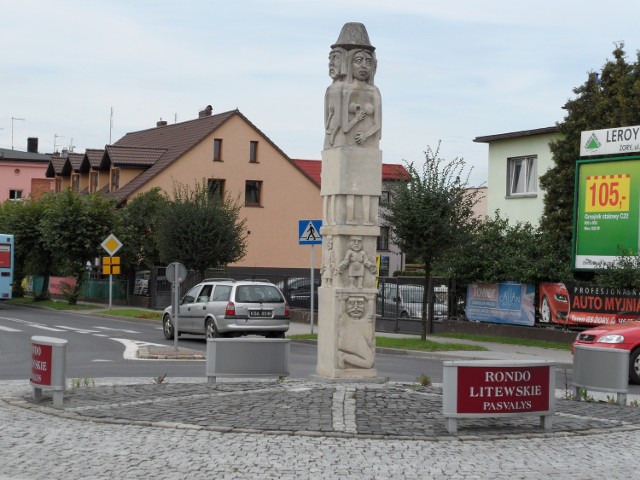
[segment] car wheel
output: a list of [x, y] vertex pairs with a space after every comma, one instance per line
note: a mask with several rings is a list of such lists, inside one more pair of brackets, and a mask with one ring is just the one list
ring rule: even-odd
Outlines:
[[174, 331], [171, 316], [167, 314], [167, 315], [164, 316], [163, 321], [163, 331], [165, 339], [166, 339], [170, 340], [174, 338]]
[[543, 323], [550, 323], [551, 319], [551, 310], [549, 301], [547, 297], [543, 296], [541, 304], [540, 313], [540, 321]]
[[400, 315], [401, 318], [409, 318], [409, 316], [408, 312], [404, 311], [402, 311]]
[[208, 318], [205, 323], [205, 327], [206, 337], [209, 338], [217, 338], [221, 336], [218, 330], [214, 320], [212, 318]]
[[630, 358], [629, 369], [629, 376], [632, 383], [636, 384], [640, 384], [640, 348], [636, 348], [635, 350], [631, 352]]

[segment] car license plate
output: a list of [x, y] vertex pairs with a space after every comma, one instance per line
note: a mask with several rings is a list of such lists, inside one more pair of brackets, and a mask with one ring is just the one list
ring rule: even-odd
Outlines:
[[273, 311], [269, 310], [249, 310], [249, 316], [252, 317], [258, 317], [260, 318], [271, 317]]

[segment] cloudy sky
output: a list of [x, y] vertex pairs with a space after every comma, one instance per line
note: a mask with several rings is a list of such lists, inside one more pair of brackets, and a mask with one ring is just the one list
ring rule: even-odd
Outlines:
[[378, 57], [376, 83], [383, 97], [383, 125], [381, 146], [385, 163], [420, 162], [426, 149], [441, 143], [441, 158], [463, 157], [474, 169], [470, 182], [476, 185], [486, 180], [487, 145], [472, 142], [478, 136], [551, 126], [563, 119], [562, 104], [573, 95], [571, 90], [585, 82], [588, 71], [599, 70], [612, 55], [615, 42], [623, 41], [631, 60], [640, 48], [640, 3], [636, 0], [601, 1], [573, 0], [525, 2], [518, 0], [176, 0], [0, 0], [0, 147], [26, 150], [27, 137], [38, 137], [41, 154], [72, 145], [77, 153], [113, 142], [128, 132], [149, 128], [162, 118], [170, 123], [194, 119], [200, 109], [211, 103], [216, 113], [238, 108], [292, 158], [320, 159], [323, 141], [323, 97], [328, 83], [327, 56], [344, 22], [364, 22]]

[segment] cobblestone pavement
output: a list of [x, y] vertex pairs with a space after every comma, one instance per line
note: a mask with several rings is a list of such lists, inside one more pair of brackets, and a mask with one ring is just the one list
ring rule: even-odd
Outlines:
[[442, 398], [439, 386], [423, 388], [408, 384], [328, 384], [299, 380], [253, 382], [223, 382], [211, 386], [201, 379], [170, 379], [170, 383], [156, 384], [147, 379], [105, 379], [90, 386], [66, 390], [63, 409], [54, 409], [49, 395], [36, 402], [27, 381], [0, 383], [0, 478], [22, 479], [147, 478], [161, 479], [190, 478], [290, 478], [300, 479], [333, 478], [451, 478], [455, 479], [634, 478], [639, 466], [634, 446], [640, 442], [640, 408], [558, 399], [551, 432], [540, 429], [538, 417], [461, 420], [458, 435], [448, 435], [442, 415]]

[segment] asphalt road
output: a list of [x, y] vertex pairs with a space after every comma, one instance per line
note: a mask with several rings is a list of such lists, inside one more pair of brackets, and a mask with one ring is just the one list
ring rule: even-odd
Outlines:
[[[0, 304], [0, 380], [29, 379], [31, 364], [31, 336], [47, 336], [67, 340], [67, 378], [140, 377], [154, 377], [165, 374], [171, 377], [197, 377], [205, 375], [205, 361], [134, 360], [136, 348], [147, 345], [174, 345], [173, 341], [164, 339], [159, 321], [128, 320], [102, 315], [91, 315], [60, 311], [44, 310], [15, 305]], [[394, 381], [413, 381], [421, 374], [429, 375], [435, 383], [442, 380], [441, 361], [412, 357], [377, 354], [376, 361], [378, 375]], [[290, 354], [290, 378], [306, 378], [315, 373], [317, 355], [315, 346], [292, 342]], [[203, 337], [184, 335], [179, 338], [179, 347], [206, 351], [206, 342]]]

